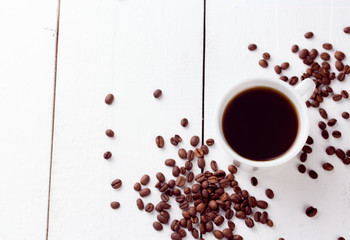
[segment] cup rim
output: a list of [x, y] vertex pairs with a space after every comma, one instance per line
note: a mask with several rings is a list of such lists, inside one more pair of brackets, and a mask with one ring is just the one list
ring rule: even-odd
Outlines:
[[[219, 144], [223, 146], [226, 152], [227, 152], [237, 161], [253, 167], [257, 167], [261, 168], [266, 167], [277, 166], [287, 162], [294, 158], [300, 151], [305, 144], [309, 131], [309, 117], [306, 105], [302, 98], [293, 87], [286, 83], [281, 81], [262, 77], [253, 77], [236, 82], [227, 90], [220, 100], [216, 110], [216, 131], [218, 135]], [[297, 136], [293, 144], [287, 152], [280, 156], [274, 159], [263, 161], [255, 161], [243, 157], [234, 151], [229, 145], [226, 140], [222, 130], [222, 115], [229, 101], [230, 101], [239, 93], [254, 86], [270, 87], [275, 89], [284, 94], [294, 105], [298, 114], [299, 126]], [[237, 88], [243, 85], [247, 85], [247, 87], [239, 90], [240, 91], [233, 95], [232, 93]], [[258, 83], [251, 86], [248, 84], [254, 81]], [[268, 83], [272, 85], [265, 85], [262, 83]], [[286, 92], [290, 93], [287, 96]], [[293, 96], [292, 99], [289, 95]]]

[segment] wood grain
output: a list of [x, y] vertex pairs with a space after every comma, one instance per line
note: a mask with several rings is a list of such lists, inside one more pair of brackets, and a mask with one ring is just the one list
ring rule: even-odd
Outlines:
[[[223, 92], [236, 81], [258, 76], [279, 79], [272, 69], [274, 65], [287, 61], [291, 62], [291, 67], [285, 72], [287, 76], [299, 75], [306, 69], [297, 56], [291, 53], [290, 49], [293, 44], [297, 44], [301, 47], [316, 48], [322, 51], [321, 45], [325, 42], [331, 42], [336, 49], [340, 49], [347, 53], [350, 51], [349, 40], [349, 35], [345, 35], [342, 30], [350, 21], [348, 14], [350, 3], [343, 1], [236, 1], [225, 0], [221, 1], [207, 0], [207, 29], [205, 99], [205, 137], [215, 137], [214, 126], [214, 115], [219, 99], [218, 95]], [[248, 229], [242, 221], [236, 221], [236, 233], [241, 234], [246, 239], [277, 239], [281, 237], [288, 239], [336, 239], [340, 236], [346, 238], [350, 237], [348, 230], [350, 209], [349, 205], [350, 191], [350, 182], [348, 176], [349, 167], [344, 165], [335, 157], [328, 157], [323, 150], [329, 143], [349, 150], [349, 135], [341, 139], [333, 139], [327, 142], [321, 138], [317, 124], [320, 119], [317, 111], [310, 109], [311, 123], [311, 135], [315, 140], [313, 152], [306, 163], [307, 168], [316, 170], [319, 174], [319, 178], [315, 180], [310, 179], [306, 174], [302, 175], [298, 173], [296, 167], [298, 163], [297, 159], [270, 172], [258, 172], [253, 174], [260, 180], [258, 187], [254, 188], [250, 185], [249, 180], [252, 175], [241, 171], [237, 176], [242, 186], [258, 197], [265, 200], [265, 189], [269, 187], [275, 191], [275, 199], [270, 201], [270, 215], [276, 225], [271, 229], [259, 224], [252, 230]], [[349, 131], [349, 122], [340, 118], [341, 111], [350, 111], [350, 106], [347, 100], [337, 104], [328, 98], [323, 106], [329, 111], [329, 115], [340, 120], [337, 128], [341, 128], [344, 133]], [[216, 146], [216, 151], [211, 151], [212, 156], [220, 160], [218, 164], [225, 168], [232, 160], [220, 146]], [[263, 69], [257, 64], [263, 52], [269, 52], [271, 56], [268, 69]], [[313, 205], [319, 209], [318, 215], [312, 219], [305, 216], [304, 211], [307, 205]], [[325, 172], [322, 168], [323, 161], [328, 161], [335, 165], [335, 172]], [[349, 81], [334, 83], [334, 89], [339, 92], [342, 88], [349, 89]], [[248, 44], [253, 42], [258, 45], [258, 50], [250, 53], [247, 48]], [[303, 37], [304, 33], [312, 30], [316, 36], [308, 41]], [[206, 235], [204, 239], [214, 239]], [[337, 219], [336, 223], [330, 219]]]
[[[105, 1], [90, 0], [86, 1], [63, 1], [61, 5], [60, 36], [57, 88], [55, 131], [52, 178], [49, 239], [167, 239], [171, 230], [165, 230], [157, 234], [152, 227], [152, 223], [157, 218], [155, 213], [149, 215], [136, 209], [136, 200], [139, 196], [133, 189], [133, 185], [145, 172], [151, 176], [152, 196], [146, 198], [144, 202], [161, 200], [153, 187], [155, 183], [155, 173], [162, 170], [168, 177], [172, 171], [163, 165], [165, 158], [176, 157], [177, 148], [170, 145], [169, 138], [179, 133], [185, 142], [178, 146], [185, 147], [189, 145], [189, 138], [191, 134], [201, 135], [202, 89], [202, 2], [185, 0], [175, 1]], [[155, 138], [158, 134], [166, 138], [165, 148], [160, 150], [155, 146]], [[116, 177], [123, 180], [123, 188], [116, 190], [112, 189], [110, 184]], [[111, 106], [104, 104], [104, 97], [110, 92], [115, 95], [115, 102]], [[153, 99], [152, 92], [158, 88], [163, 89], [163, 96], [159, 99]], [[180, 127], [180, 119], [187, 116], [190, 123], [187, 129]], [[113, 158], [107, 162], [102, 156], [105, 150], [112, 150]], [[107, 128], [111, 128], [116, 132], [113, 139], [107, 138], [104, 133]], [[111, 201], [120, 201], [121, 208], [113, 211], [109, 205]], [[184, 164], [183, 160], [176, 158], [180, 166]]]
[[0, 6], [0, 27], [1, 31], [0, 46], [0, 107], [1, 111], [0, 138], [0, 150], [1, 154], [0, 169], [0, 222], [1, 226], [0, 233], [0, 238], [9, 240], [28, 239], [44, 240], [46, 232], [47, 210], [51, 140], [54, 82], [55, 50], [56, 46], [57, 0], [48, 1], [44, 0], [21, 1], [1, 1]]

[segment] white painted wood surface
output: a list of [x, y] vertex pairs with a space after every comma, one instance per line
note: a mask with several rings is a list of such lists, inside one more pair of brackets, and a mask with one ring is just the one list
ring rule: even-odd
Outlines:
[[37, 239], [45, 239], [46, 231], [50, 159], [54, 76], [56, 33], [57, 19], [57, 0], [39, 0], [27, 1], [22, 0], [18, 1], [0, 1], [0, 27], [1, 31], [0, 44], [0, 107], [1, 111], [0, 130], [0, 151], [1, 155], [0, 166], [0, 239], [8, 240]]
[[[250, 77], [261, 76], [278, 79], [273, 69], [274, 65], [289, 61], [292, 66], [284, 73], [289, 77], [295, 75], [299, 76], [306, 68], [298, 58], [296, 54], [292, 54], [290, 49], [293, 44], [309, 48], [316, 47], [321, 51], [323, 42], [331, 42], [335, 48], [350, 54], [350, 36], [343, 33], [343, 28], [349, 24], [350, 17], [347, 13], [350, 9], [350, 2], [346, 1], [237, 1], [225, 0], [221, 1], [207, 0], [207, 27], [205, 113], [205, 137], [216, 136], [213, 130], [214, 114], [219, 98], [217, 97], [236, 81]], [[251, 186], [249, 180], [253, 174], [239, 173], [238, 178], [242, 186], [253, 192], [262, 199], [266, 199], [264, 192], [267, 187], [271, 187], [275, 192], [275, 199], [269, 201], [269, 212], [276, 225], [271, 229], [257, 224], [253, 230], [249, 230], [242, 221], [236, 221], [236, 231], [247, 239], [261, 240], [276, 239], [283, 237], [287, 239], [336, 239], [340, 236], [350, 239], [349, 221], [350, 209], [349, 201], [350, 192], [349, 166], [345, 166], [336, 156], [328, 157], [323, 150], [330, 143], [350, 150], [349, 136], [344, 136], [339, 140], [324, 141], [320, 134], [316, 123], [321, 120], [317, 111], [310, 109], [311, 125], [311, 135], [315, 140], [313, 151], [305, 165], [319, 173], [319, 178], [315, 180], [299, 173], [296, 168], [299, 161], [295, 160], [270, 172], [255, 173], [259, 180], [259, 185], [255, 189]], [[341, 118], [341, 111], [350, 111], [350, 105], [348, 100], [343, 101], [339, 104], [335, 104], [330, 98], [323, 105], [327, 110], [330, 116], [339, 120], [335, 129], [342, 128], [344, 133], [350, 130], [350, 122]], [[232, 160], [220, 146], [216, 146], [216, 151], [210, 153], [225, 167]], [[271, 53], [271, 58], [268, 69], [263, 69], [257, 64], [264, 51]], [[313, 205], [319, 209], [318, 215], [313, 220], [304, 215], [304, 206]], [[339, 91], [344, 88], [349, 90], [350, 85], [348, 79], [342, 83], [338, 83], [332, 85], [335, 91]], [[325, 160], [333, 163], [336, 169], [332, 172], [325, 172], [321, 165]], [[258, 50], [254, 52], [248, 52], [247, 45], [252, 42], [258, 44]], [[316, 36], [308, 41], [303, 37], [304, 33], [312, 30]], [[208, 236], [204, 239], [213, 239]], [[345, 60], [349, 65], [349, 59]]]

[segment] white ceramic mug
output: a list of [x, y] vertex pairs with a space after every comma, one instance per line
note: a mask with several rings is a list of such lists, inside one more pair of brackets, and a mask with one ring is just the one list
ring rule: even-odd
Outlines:
[[[280, 80], [273, 80], [261, 78], [254, 78], [238, 82], [231, 87], [223, 97], [219, 104], [216, 114], [216, 123], [219, 142], [224, 148], [233, 158], [235, 163], [246, 169], [256, 169], [276, 166], [286, 162], [294, 158], [301, 150], [305, 143], [309, 133], [309, 117], [305, 103], [311, 96], [315, 88], [315, 84], [313, 80], [308, 78], [302, 81], [294, 87], [291, 86], [287, 83]], [[261, 161], [255, 161], [243, 157], [234, 151], [227, 142], [224, 136], [222, 125], [222, 119], [224, 111], [228, 103], [236, 96], [245, 90], [259, 86], [268, 87], [275, 89], [285, 95], [294, 105], [297, 112], [299, 125], [298, 128], [298, 132], [293, 144], [288, 151], [279, 157], [271, 160]]]

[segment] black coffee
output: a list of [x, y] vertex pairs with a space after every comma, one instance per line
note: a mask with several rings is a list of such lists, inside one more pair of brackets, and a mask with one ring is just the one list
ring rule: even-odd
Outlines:
[[228, 143], [235, 152], [245, 158], [258, 161], [269, 160], [273, 159], [287, 152], [294, 142], [296, 138], [298, 130], [298, 116], [294, 104], [282, 93], [274, 89], [266, 87], [256, 87], [244, 91], [237, 95], [229, 102], [224, 111], [222, 122], [223, 132]]

